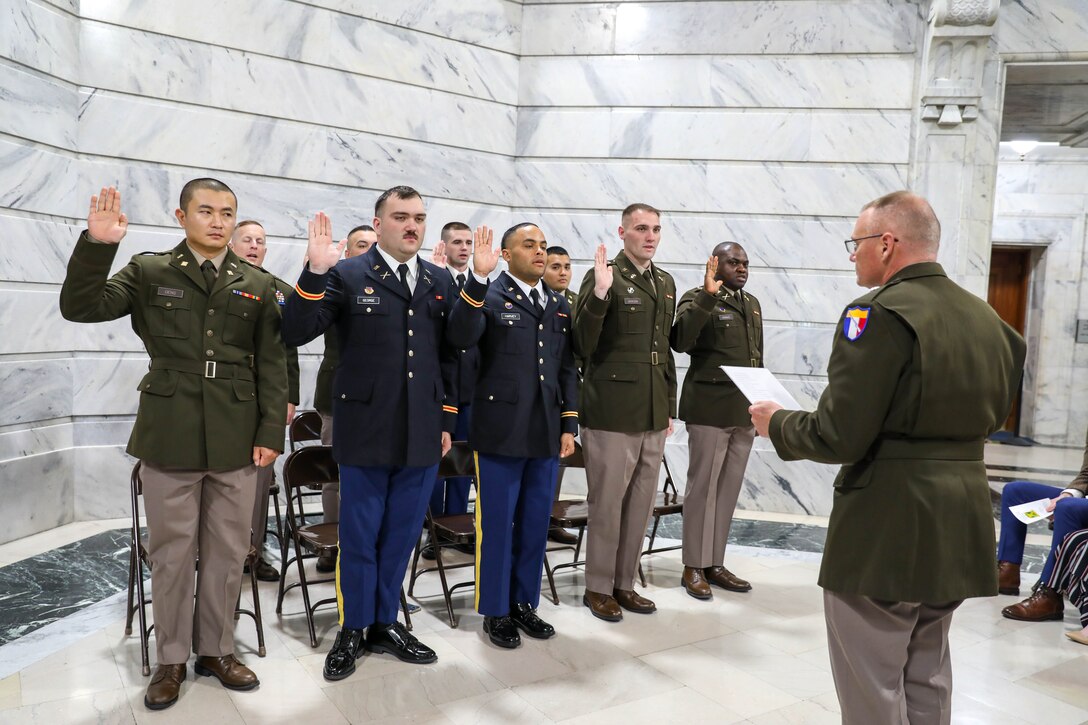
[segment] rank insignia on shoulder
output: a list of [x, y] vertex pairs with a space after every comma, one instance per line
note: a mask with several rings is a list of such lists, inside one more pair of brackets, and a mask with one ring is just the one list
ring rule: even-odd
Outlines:
[[179, 265], [183, 267], [188, 266], [188, 261], [181, 261]]
[[232, 294], [240, 296], [257, 301], [261, 301], [261, 297], [250, 293], [235, 289], [236, 290], [231, 290]]
[[871, 307], [849, 307], [844, 315], [843, 326], [843, 333], [847, 340], [854, 341], [859, 339], [867, 327], [867, 323]]
[[285, 296], [278, 288], [275, 292], [275, 298], [278, 305], [283, 306], [285, 305]]

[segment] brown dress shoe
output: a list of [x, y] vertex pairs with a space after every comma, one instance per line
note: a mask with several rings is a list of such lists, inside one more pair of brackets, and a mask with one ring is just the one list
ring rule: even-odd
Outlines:
[[999, 561], [998, 564], [999, 586], [999, 594], [1006, 595], [1019, 595], [1020, 591], [1020, 565], [1009, 562]]
[[748, 581], [741, 579], [733, 574], [723, 566], [713, 566], [705, 569], [704, 572], [709, 583], [730, 591], [743, 593], [751, 590], [752, 586]]
[[549, 530], [548, 538], [552, 541], [560, 544], [573, 546], [578, 543], [578, 536], [569, 532], [562, 528], [554, 527]]
[[1036, 622], [1063, 619], [1064, 603], [1062, 595], [1056, 591], [1044, 585], [1039, 585], [1030, 597], [1017, 604], [1006, 607], [1002, 610], [1002, 615], [1006, 618], [1015, 620]]
[[202, 676], [215, 676], [225, 688], [233, 690], [246, 691], [254, 689], [259, 686], [259, 681], [254, 673], [235, 658], [233, 654], [218, 657], [210, 656], [202, 656], [197, 658], [194, 668], [196, 674]]
[[682, 586], [690, 596], [702, 600], [708, 600], [714, 596], [701, 568], [691, 567], [685, 566], [682, 575]]
[[594, 592], [586, 590], [583, 597], [583, 604], [590, 609], [594, 616], [605, 621], [615, 622], [622, 620], [623, 615], [619, 605], [614, 598], [608, 595]]
[[152, 677], [144, 698], [145, 706], [152, 710], [160, 710], [172, 706], [178, 699], [181, 684], [186, 678], [187, 666], [184, 664], [158, 665]]
[[654, 602], [637, 594], [632, 590], [620, 590], [616, 589], [612, 592], [615, 600], [622, 608], [636, 613], [645, 614], [649, 614], [656, 611], [656, 606]]

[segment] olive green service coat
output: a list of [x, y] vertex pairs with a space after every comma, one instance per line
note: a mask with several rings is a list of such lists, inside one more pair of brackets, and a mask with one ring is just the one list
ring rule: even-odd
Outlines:
[[679, 418], [691, 424], [719, 427], [747, 427], [752, 425], [748, 408], [750, 403], [722, 369], [722, 365], [738, 367], [763, 367], [763, 337], [761, 307], [756, 297], [742, 291], [743, 301], [738, 301], [732, 291], [723, 286], [715, 296], [700, 287], [688, 291], [680, 300], [670, 340], [674, 350], [690, 354], [690, 365], [684, 380], [679, 405]]
[[207, 291], [199, 266], [184, 241], [171, 251], [138, 255], [112, 277], [106, 278], [119, 245], [92, 242], [84, 231], [76, 244], [61, 292], [60, 307], [65, 319], [78, 322], [100, 322], [131, 315], [132, 328], [141, 338], [151, 358], [150, 370], [139, 383], [140, 402], [127, 453], [162, 467], [225, 471], [251, 464], [253, 446], [283, 449], [288, 390], [285, 348], [280, 335], [280, 317], [272, 276], [228, 251], [211, 294]]
[[777, 411], [770, 420], [770, 438], [783, 460], [805, 459], [844, 464], [835, 482], [835, 495], [819, 579], [821, 588], [890, 601], [941, 603], [997, 593], [993, 514], [983, 456], [985, 437], [1002, 425], [1017, 392], [1025, 358], [1025, 342], [983, 301], [951, 282], [938, 263], [919, 263], [900, 270], [885, 285], [855, 300], [842, 315], [828, 366], [828, 383], [815, 412]]
[[339, 363], [339, 344], [337, 327], [333, 326], [323, 334], [324, 346], [324, 353], [317, 374], [314, 395], [314, 407], [320, 413], [332, 416], [332, 389], [336, 368]]
[[612, 287], [604, 301], [594, 295], [595, 273], [591, 268], [583, 279], [577, 299], [573, 325], [575, 354], [580, 359], [584, 375], [581, 396], [580, 424], [586, 428], [628, 433], [665, 430], [676, 411], [676, 370], [669, 344], [669, 337], [675, 311], [675, 283], [672, 276], [651, 264], [654, 286], [650, 284], [622, 251], [614, 259]]

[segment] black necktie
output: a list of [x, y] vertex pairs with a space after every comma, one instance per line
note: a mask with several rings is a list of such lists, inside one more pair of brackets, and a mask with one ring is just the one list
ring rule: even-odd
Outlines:
[[465, 273], [459, 273], [456, 277], [456, 284], [458, 291], [462, 290], [466, 281]]
[[652, 291], [656, 294], [656, 288], [651, 270], [647, 269], [643, 274], [643, 276], [648, 283]]
[[205, 280], [207, 291], [211, 292], [215, 283], [217, 276], [215, 267], [211, 260], [206, 260], [200, 267]]
[[412, 291], [407, 280], [408, 270], [408, 265], [403, 263], [398, 266], [397, 272], [407, 294], [411, 297]]
[[535, 307], [540, 308], [540, 295], [538, 290], [534, 288], [530, 293], [530, 297]]

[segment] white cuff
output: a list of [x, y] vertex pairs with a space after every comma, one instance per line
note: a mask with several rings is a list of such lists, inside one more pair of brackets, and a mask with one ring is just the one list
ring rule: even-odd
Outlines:
[[1080, 490], [1071, 488], [1067, 488], [1060, 493], [1068, 493], [1077, 498], [1084, 498], [1085, 494]]
[[487, 285], [489, 284], [489, 278], [485, 276], [482, 276], [476, 273], [473, 268], [472, 275], [476, 281], [482, 284]]

